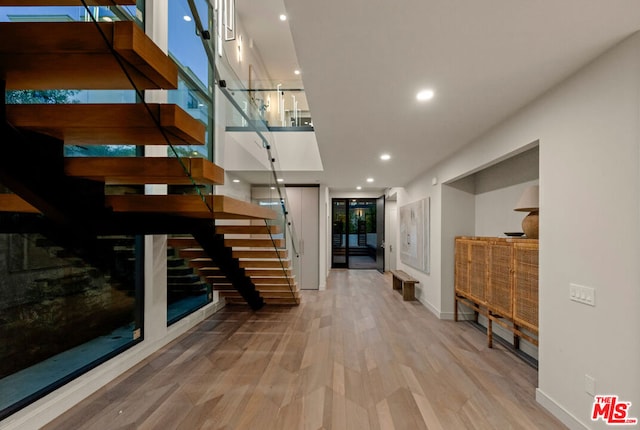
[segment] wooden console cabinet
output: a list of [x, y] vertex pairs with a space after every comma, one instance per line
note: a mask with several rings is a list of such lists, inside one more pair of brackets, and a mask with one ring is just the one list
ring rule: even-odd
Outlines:
[[538, 346], [538, 240], [484, 237], [456, 237], [455, 242], [455, 301], [454, 317], [457, 322], [459, 303], [475, 311], [476, 322], [480, 313], [487, 318], [487, 336], [488, 346], [492, 347], [493, 336], [492, 323], [497, 323], [513, 333], [515, 347], [519, 348], [519, 339], [522, 338]]

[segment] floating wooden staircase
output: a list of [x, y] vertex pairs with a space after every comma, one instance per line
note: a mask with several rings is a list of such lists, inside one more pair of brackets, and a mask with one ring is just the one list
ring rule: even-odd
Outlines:
[[[288, 257], [288, 251], [274, 248], [281, 248], [284, 244], [282, 239], [273, 239], [272, 235], [281, 234], [281, 227], [264, 225], [248, 225], [244, 226], [235, 225], [231, 226], [217, 226], [216, 233], [234, 238], [223, 238], [225, 246], [233, 248], [232, 257], [239, 259], [240, 266], [249, 277], [267, 304], [300, 304], [300, 290], [295, 278], [292, 274], [291, 261]], [[190, 260], [190, 265], [198, 270], [199, 274], [209, 282], [217, 292], [230, 303], [236, 303], [244, 301], [228, 279], [223, 271], [218, 268], [214, 259], [209, 258], [205, 250], [200, 247], [198, 241], [191, 237], [169, 237], [168, 245], [178, 250], [178, 254], [183, 258]]]
[[178, 106], [169, 104], [95, 104], [26, 104], [22, 105], [7, 105], [7, 119], [12, 125], [21, 129], [37, 132], [62, 140], [67, 144], [76, 145], [109, 144], [116, 145], [125, 143], [131, 145], [167, 145], [167, 140], [173, 145], [204, 145], [205, 125], [192, 117]]
[[132, 21], [116, 21], [96, 24], [88, 22], [0, 22], [0, 69], [4, 74], [7, 89], [132, 89], [130, 77], [137, 89], [177, 89], [177, 65]]
[[[96, 238], [105, 234], [142, 234], [183, 233], [189, 236], [172, 238], [169, 243], [217, 290], [231, 302], [244, 301], [257, 310], [265, 303], [299, 304], [299, 290], [292, 275], [287, 253], [281, 239], [271, 239], [277, 228], [262, 226], [215, 226], [215, 220], [267, 220], [276, 218], [276, 213], [269, 209], [220, 195], [143, 195], [139, 194], [107, 195], [104, 186], [158, 184], [181, 185], [215, 185], [224, 183], [224, 170], [205, 159], [165, 157], [64, 157], [64, 145], [205, 145], [205, 126], [175, 104], [26, 104], [2, 106], [0, 181], [16, 193], [0, 195], [0, 213], [27, 214], [55, 223], [65, 235], [64, 241], [80, 247], [89, 236]], [[134, 22], [107, 23], [67, 22], [20, 22], [0, 23], [0, 80], [3, 84], [0, 95], [4, 100], [5, 90], [92, 89], [175, 89], [178, 85], [178, 69], [175, 63], [154, 44]], [[79, 0], [0, 1], [0, 6], [82, 5]], [[91, 0], [90, 5], [135, 4], [135, 1]]]

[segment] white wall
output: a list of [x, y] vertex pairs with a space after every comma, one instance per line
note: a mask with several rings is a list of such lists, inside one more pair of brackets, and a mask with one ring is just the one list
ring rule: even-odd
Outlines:
[[[406, 187], [406, 195], [398, 193], [398, 206], [430, 195], [432, 208], [432, 249], [442, 249], [441, 265], [432, 257], [432, 275], [417, 275], [426, 291], [420, 297], [438, 312], [447, 313], [452, 307], [452, 252], [445, 243], [452, 241], [444, 218], [454, 215], [441, 209], [451, 196], [439, 186], [431, 187], [431, 177], [438, 177], [442, 181], [451, 181], [519, 152], [538, 140], [540, 147], [540, 329], [538, 401], [572, 428], [607, 428], [604, 423], [589, 420], [593, 397], [585, 392], [585, 373], [596, 378], [596, 394], [617, 394], [622, 400], [632, 402], [631, 415], [640, 416], [640, 315], [637, 311], [640, 301], [640, 223], [640, 35], [636, 34], [530, 105]], [[596, 288], [596, 307], [591, 307], [569, 301], [569, 286], [572, 282]], [[437, 276], [443, 276], [442, 286], [434, 280]], [[428, 290], [441, 288], [441, 296]]]
[[504, 232], [522, 232], [522, 220], [529, 212], [517, 212], [513, 210], [521, 195], [528, 186], [537, 185], [539, 181], [536, 180], [514, 185], [497, 190], [475, 195], [476, 214], [475, 227], [475, 235], [480, 236], [505, 237]]
[[440, 273], [441, 279], [441, 289], [434, 288], [442, 295], [436, 296], [434, 291], [432, 305], [438, 309], [440, 318], [453, 319], [454, 315], [454, 242], [456, 236], [470, 236], [475, 234], [476, 207], [474, 194], [465, 190], [449, 186], [444, 184], [441, 188], [442, 197], [441, 202], [432, 202], [432, 205], [440, 203], [442, 217], [441, 228], [441, 236], [439, 244], [441, 265], [432, 265], [432, 274]]

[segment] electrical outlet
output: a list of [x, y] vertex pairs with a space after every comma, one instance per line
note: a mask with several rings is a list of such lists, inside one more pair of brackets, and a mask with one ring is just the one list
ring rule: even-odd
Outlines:
[[592, 376], [585, 374], [585, 391], [589, 394], [593, 396], [595, 396], [596, 389], [595, 388], [596, 381], [595, 380]]
[[587, 287], [575, 284], [570, 284], [570, 290], [569, 292], [570, 300], [592, 306], [595, 306], [595, 288]]

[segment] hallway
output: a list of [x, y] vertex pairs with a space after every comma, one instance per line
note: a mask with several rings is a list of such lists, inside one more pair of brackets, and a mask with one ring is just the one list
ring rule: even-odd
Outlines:
[[229, 306], [45, 427], [49, 429], [441, 429], [559, 429], [565, 427], [535, 402], [537, 371], [499, 346], [491, 350], [486, 348], [486, 336], [468, 324], [439, 320], [418, 302], [403, 302], [400, 295], [392, 290], [390, 277], [371, 270], [332, 270], [325, 291], [303, 291], [301, 306], [290, 308], [269, 306], [255, 314], [242, 306]]

